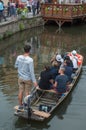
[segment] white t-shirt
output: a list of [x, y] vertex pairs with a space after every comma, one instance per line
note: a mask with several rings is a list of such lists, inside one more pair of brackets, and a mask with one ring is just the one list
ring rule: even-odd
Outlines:
[[27, 0], [26, 3], [28, 8], [29, 7], [31, 6], [31, 2]]
[[69, 58], [71, 59], [73, 64], [73, 68], [76, 69], [78, 68], [78, 58], [76, 56], [73, 56]]

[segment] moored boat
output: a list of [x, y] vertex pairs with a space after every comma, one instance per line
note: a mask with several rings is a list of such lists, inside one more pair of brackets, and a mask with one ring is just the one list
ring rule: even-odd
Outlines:
[[71, 83], [69, 86], [69, 88], [66, 92], [61, 94], [62, 95], [58, 95], [55, 90], [51, 89], [53, 90], [45, 90], [38, 88], [34, 88], [31, 93], [31, 96], [29, 98], [29, 102], [30, 102], [29, 106], [22, 108], [24, 109], [19, 109], [19, 106], [16, 106], [14, 107], [15, 111], [15, 115], [19, 117], [22, 117], [27, 119], [39, 121], [43, 121], [49, 118], [52, 114], [55, 109], [62, 103], [72, 90], [74, 88], [75, 84], [76, 83], [78, 79], [82, 68], [83, 60], [83, 56], [79, 57], [81, 58], [81, 62], [78, 67], [78, 69], [75, 74]]

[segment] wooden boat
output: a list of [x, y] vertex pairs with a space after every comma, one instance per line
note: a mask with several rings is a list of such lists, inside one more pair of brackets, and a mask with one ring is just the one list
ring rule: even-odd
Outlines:
[[32, 92], [32, 96], [30, 100], [30, 106], [26, 108], [20, 109], [18, 109], [18, 106], [16, 106], [14, 107], [15, 111], [15, 113], [14, 114], [19, 117], [22, 117], [27, 119], [39, 121], [43, 121], [47, 119], [51, 116], [53, 112], [65, 99], [74, 87], [76, 82], [77, 82], [77, 80], [79, 77], [82, 67], [83, 59], [83, 56], [81, 56], [82, 58], [81, 60], [82, 62], [79, 66], [79, 67], [69, 87], [69, 90], [61, 95], [59, 95], [53, 90], [44, 90], [37, 88], [37, 89], [35, 88]]

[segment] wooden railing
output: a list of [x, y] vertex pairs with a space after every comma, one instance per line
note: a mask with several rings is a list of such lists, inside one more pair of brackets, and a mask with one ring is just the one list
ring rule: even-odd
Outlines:
[[56, 18], [69, 19], [77, 17], [81, 17], [86, 16], [86, 4], [55, 4], [51, 3], [53, 4], [42, 4], [41, 7], [41, 13], [43, 17], [46, 17], [49, 18], [47, 17]]

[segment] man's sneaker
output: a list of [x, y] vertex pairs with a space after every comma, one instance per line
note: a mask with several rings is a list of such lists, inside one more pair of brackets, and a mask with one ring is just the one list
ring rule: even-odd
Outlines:
[[23, 108], [22, 104], [20, 107], [19, 105], [17, 112], [22, 112]]
[[21, 105], [21, 107], [20, 105], [18, 109], [22, 110], [23, 109], [23, 105]]

